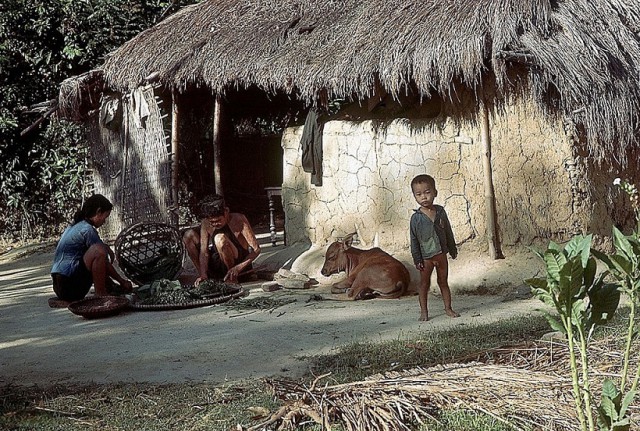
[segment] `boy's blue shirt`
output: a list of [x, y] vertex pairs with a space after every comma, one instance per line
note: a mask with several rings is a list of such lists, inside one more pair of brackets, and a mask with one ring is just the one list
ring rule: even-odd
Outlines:
[[457, 255], [457, 248], [452, 230], [446, 212], [442, 206], [438, 205], [434, 205], [436, 212], [435, 220], [433, 221], [417, 208], [413, 213], [410, 220], [410, 238], [411, 252], [414, 264], [422, 263], [424, 259], [430, 258], [440, 253], [449, 253], [454, 259]]

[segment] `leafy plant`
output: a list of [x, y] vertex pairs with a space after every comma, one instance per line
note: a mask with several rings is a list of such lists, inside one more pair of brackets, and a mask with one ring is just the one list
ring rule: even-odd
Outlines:
[[547, 313], [547, 318], [552, 328], [566, 334], [569, 347], [573, 389], [577, 413], [583, 430], [595, 428], [592, 407], [587, 344], [595, 327], [611, 319], [619, 303], [620, 295], [616, 285], [604, 283], [606, 273], [597, 276], [597, 264], [591, 253], [592, 235], [575, 237], [562, 247], [552, 241], [545, 252], [536, 254], [545, 262], [547, 274], [545, 278], [534, 278], [525, 281], [531, 286], [533, 295], [557, 311], [559, 318]]
[[630, 298], [630, 310], [625, 347], [623, 358], [623, 368], [618, 388], [612, 381], [606, 381], [603, 390], [601, 405], [598, 410], [600, 424], [603, 429], [621, 431], [630, 429], [630, 420], [628, 414], [628, 407], [636, 396], [638, 383], [640, 376], [640, 364], [636, 365], [636, 370], [629, 390], [627, 387], [632, 360], [631, 355], [631, 344], [636, 334], [635, 321], [640, 294], [640, 206], [638, 190], [633, 184], [617, 178], [613, 183], [619, 186], [628, 196], [635, 214], [636, 222], [636, 227], [630, 235], [625, 235], [617, 228], [613, 227], [613, 241], [615, 249], [615, 253], [609, 256], [594, 249], [593, 254], [607, 266], [609, 272], [616, 281], [621, 291]]
[[[610, 255], [591, 248], [592, 236], [576, 236], [563, 248], [552, 242], [545, 253], [537, 253], [545, 262], [547, 273], [546, 279], [535, 278], [525, 281], [530, 285], [535, 296], [555, 309], [559, 316], [559, 320], [549, 314], [548, 319], [552, 327], [565, 333], [569, 344], [573, 389], [581, 430], [596, 430], [592, 405], [594, 398], [589, 377], [588, 342], [595, 327], [604, 323], [612, 318], [618, 306], [621, 294], [627, 295], [630, 300], [630, 311], [628, 321], [622, 373], [617, 386], [612, 379], [606, 379], [603, 384], [597, 418], [600, 429], [611, 431], [625, 431], [632, 429], [629, 408], [636, 395], [640, 377], [640, 362], [636, 367], [631, 386], [627, 389], [630, 364], [634, 363], [631, 357], [633, 339], [636, 334], [635, 317], [640, 297], [640, 201], [637, 188], [628, 182], [616, 179], [613, 184], [620, 186], [628, 195], [635, 213], [636, 227], [630, 235], [624, 234], [614, 226], [612, 234], [615, 252]], [[595, 258], [604, 263], [608, 269], [597, 276]], [[613, 279], [616, 283], [605, 283], [605, 279]]]

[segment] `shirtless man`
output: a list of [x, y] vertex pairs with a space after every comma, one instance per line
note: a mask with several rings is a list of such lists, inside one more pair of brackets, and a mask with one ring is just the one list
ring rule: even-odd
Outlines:
[[223, 198], [218, 195], [211, 195], [204, 198], [200, 204], [201, 225], [187, 230], [182, 237], [188, 254], [195, 266], [199, 275], [195, 282], [196, 287], [201, 281], [208, 279], [221, 279], [226, 282], [237, 283], [240, 275], [244, 272], [252, 268], [252, 263], [261, 252], [256, 236], [246, 217], [239, 213], [231, 213]]

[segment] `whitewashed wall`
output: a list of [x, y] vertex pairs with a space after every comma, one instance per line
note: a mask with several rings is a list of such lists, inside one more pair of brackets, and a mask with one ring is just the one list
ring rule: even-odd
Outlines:
[[[315, 245], [323, 245], [356, 230], [363, 247], [378, 245], [389, 251], [407, 250], [408, 244], [408, 224], [413, 209], [417, 207], [410, 188], [410, 181], [416, 174], [427, 173], [434, 176], [439, 193], [436, 202], [446, 207], [458, 243], [486, 246], [485, 204], [482, 167], [482, 149], [479, 127], [458, 128], [451, 123], [398, 119], [391, 122], [369, 121], [356, 122], [332, 121], [325, 124], [323, 139], [323, 186], [317, 187], [310, 182], [310, 174], [303, 171], [299, 145], [303, 127], [290, 128], [285, 131], [282, 142], [284, 153], [283, 200], [285, 208], [285, 225], [288, 242], [309, 241]], [[539, 121], [535, 111], [521, 107], [508, 109], [501, 117], [491, 119], [494, 179], [500, 237], [504, 245], [529, 244], [537, 239], [566, 237], [583, 229], [589, 216], [586, 212], [590, 203], [581, 163], [572, 156], [568, 140], [559, 126]]]

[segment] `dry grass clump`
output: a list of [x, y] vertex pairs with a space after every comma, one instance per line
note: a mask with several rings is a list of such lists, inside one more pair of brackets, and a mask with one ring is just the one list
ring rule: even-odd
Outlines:
[[[278, 430], [296, 429], [300, 422], [311, 419], [329, 431], [336, 423], [348, 431], [383, 430], [409, 430], [429, 419], [436, 420], [440, 412], [455, 409], [467, 410], [486, 414], [515, 429], [577, 430], [579, 425], [575, 410], [568, 361], [568, 347], [562, 340], [530, 342], [516, 347], [495, 349], [461, 358], [459, 362], [427, 368], [414, 368], [406, 371], [377, 374], [363, 381], [334, 385], [319, 385], [328, 374], [319, 377], [310, 386], [275, 380], [270, 383], [276, 396], [286, 404], [266, 421], [248, 429], [257, 430], [276, 423]], [[595, 342], [590, 349], [592, 387], [599, 393], [604, 378], [617, 376], [623, 360], [616, 338], [608, 337]], [[637, 402], [632, 408], [636, 424], [640, 417]]]

